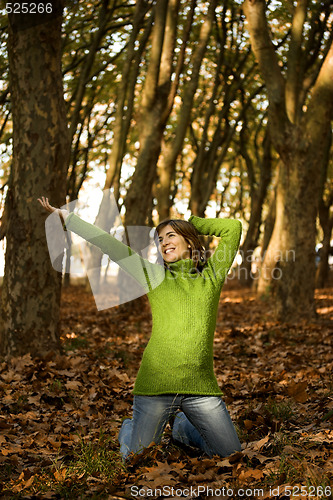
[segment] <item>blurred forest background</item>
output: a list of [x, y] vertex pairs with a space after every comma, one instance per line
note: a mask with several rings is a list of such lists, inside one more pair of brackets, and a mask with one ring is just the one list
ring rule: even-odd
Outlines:
[[[0, 343], [0, 498], [101, 498], [114, 499], [131, 498], [132, 484], [143, 488], [204, 486], [233, 489], [231, 498], [292, 498], [301, 498], [332, 499], [333, 453], [332, 323], [333, 319], [332, 259], [333, 191], [332, 132], [333, 104], [333, 5], [331, 0], [136, 0], [46, 0], [35, 2], [0, 2], [0, 239], [6, 262], [1, 292]], [[122, 420], [130, 415], [133, 383], [151, 330], [151, 317], [144, 298], [98, 312], [90, 290], [74, 284], [73, 274], [69, 276], [70, 255], [67, 251], [62, 274], [52, 267], [45, 234], [46, 213], [36, 199], [46, 195], [55, 207], [87, 199], [97, 187], [102, 209], [78, 212], [109, 231], [119, 210], [123, 225], [152, 227], [167, 217], [236, 217], [244, 223], [241, 245], [230, 280], [222, 293], [217, 318], [214, 347], [215, 372], [242, 443], [242, 451], [224, 459], [199, 457], [196, 451], [179, 449], [170, 439], [169, 426], [161, 445], [150, 447], [125, 467], [121, 460], [117, 438]], [[89, 266], [98, 267], [101, 256], [91, 251]]]
[[[2, 289], [0, 341], [2, 354], [39, 354], [59, 349], [60, 286], [69, 282], [68, 274], [63, 277], [52, 269], [45, 237], [44, 214], [36, 199], [44, 194], [56, 207], [76, 200], [87, 186], [98, 186], [115, 196], [125, 226], [154, 225], [168, 217], [186, 217], [190, 212], [201, 217], [235, 217], [242, 220], [244, 227], [237, 278], [244, 287], [254, 286], [258, 294], [272, 297], [279, 318], [315, 317], [314, 290], [328, 283], [333, 219], [332, 146], [333, 88], [332, 1], [247, 0], [243, 1], [155, 0], [120, 1], [116, 0], [73, 1], [52, 0], [38, 13], [23, 13], [20, 2], [10, 4], [12, 12], [3, 11], [0, 28], [0, 92], [1, 222], [0, 235], [7, 257]], [[110, 230], [115, 222], [112, 210], [97, 214], [96, 224]], [[102, 205], [110, 203], [109, 196], [103, 196]], [[91, 260], [100, 258], [92, 253]]]

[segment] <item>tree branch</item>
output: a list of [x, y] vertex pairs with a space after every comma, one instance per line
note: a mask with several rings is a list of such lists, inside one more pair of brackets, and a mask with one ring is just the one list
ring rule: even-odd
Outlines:
[[150, 109], [154, 104], [158, 87], [160, 68], [160, 64], [165, 34], [165, 28], [168, 10], [168, 0], [158, 0], [155, 6], [155, 20], [152, 37], [152, 46], [149, 64], [146, 76], [142, 100], [143, 116], [146, 109]]
[[294, 13], [291, 31], [291, 36], [288, 55], [288, 67], [286, 81], [286, 108], [289, 119], [293, 124], [296, 121], [299, 109], [299, 92], [303, 78], [302, 68], [304, 70], [301, 63], [302, 57], [303, 27], [306, 19], [308, 0], [298, 0], [296, 8]]
[[285, 92], [285, 81], [281, 71], [275, 49], [271, 39], [269, 30], [265, 14], [265, 0], [245, 0], [243, 4], [243, 9], [247, 20], [251, 43], [253, 52], [258, 62], [260, 70], [266, 84], [270, 105], [270, 113], [272, 116], [272, 123], [279, 121], [279, 123], [289, 121], [286, 113]]
[[70, 134], [71, 141], [72, 141], [76, 131], [77, 126], [80, 120], [80, 112], [86, 86], [86, 85], [89, 80], [90, 74], [95, 58], [97, 50], [104, 35], [111, 13], [108, 7], [109, 0], [103, 0], [99, 14], [98, 29], [91, 43], [89, 53], [87, 56], [85, 65], [82, 71], [77, 90], [75, 106], [71, 117]]
[[330, 122], [333, 116], [333, 47], [333, 41], [322, 65], [316, 82], [312, 92], [312, 98], [309, 104], [307, 112], [308, 119], [306, 125], [307, 129], [307, 133], [312, 135], [313, 141], [317, 140], [314, 136], [322, 135], [325, 130], [330, 130]]

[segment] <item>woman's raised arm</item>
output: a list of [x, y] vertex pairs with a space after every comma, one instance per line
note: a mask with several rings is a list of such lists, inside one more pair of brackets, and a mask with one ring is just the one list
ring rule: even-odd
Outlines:
[[219, 243], [212, 256], [208, 259], [207, 263], [218, 283], [222, 285], [232, 264], [238, 250], [242, 231], [242, 225], [239, 220], [230, 218], [218, 218], [214, 219], [210, 218], [205, 219], [196, 216], [192, 216], [188, 219], [194, 226], [200, 234], [205, 235], [215, 236], [220, 238]]
[[75, 233], [87, 241], [100, 249], [102, 253], [108, 255], [112, 261], [116, 262], [119, 266], [136, 280], [144, 289], [147, 293], [160, 284], [164, 277], [164, 268], [159, 264], [154, 264], [145, 259], [126, 245], [105, 231], [98, 227], [83, 220], [73, 213], [70, 213], [66, 210], [56, 208], [51, 206], [47, 198], [42, 197], [37, 201], [50, 213], [57, 212], [64, 222], [66, 229]]

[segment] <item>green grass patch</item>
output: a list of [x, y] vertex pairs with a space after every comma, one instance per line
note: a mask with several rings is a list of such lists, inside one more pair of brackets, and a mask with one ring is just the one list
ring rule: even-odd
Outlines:
[[117, 475], [125, 470], [125, 466], [123, 464], [118, 450], [115, 451], [117, 448], [111, 438], [102, 431], [101, 431], [97, 440], [91, 441], [86, 438], [81, 438], [78, 448], [74, 451], [72, 460], [66, 465], [61, 464], [58, 470], [59, 476], [64, 475], [64, 468], [66, 471], [65, 477], [71, 477], [90, 478], [88, 477], [98, 478], [103, 481], [111, 483]]
[[278, 420], [284, 422], [290, 420], [294, 414], [290, 401], [277, 401], [271, 398], [270, 397], [264, 407], [264, 410]]
[[65, 342], [64, 347], [64, 348], [66, 352], [70, 351], [74, 351], [78, 349], [86, 348], [90, 345], [86, 337], [82, 336], [78, 336], [76, 337], [71, 339]]

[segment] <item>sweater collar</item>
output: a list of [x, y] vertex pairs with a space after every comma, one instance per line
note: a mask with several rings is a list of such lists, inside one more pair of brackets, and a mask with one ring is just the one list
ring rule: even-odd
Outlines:
[[175, 262], [167, 264], [167, 268], [174, 272], [180, 272], [187, 273], [191, 272], [192, 273], [196, 273], [195, 265], [194, 264], [192, 259], [182, 259]]

